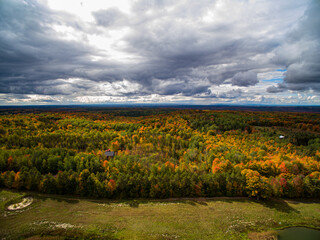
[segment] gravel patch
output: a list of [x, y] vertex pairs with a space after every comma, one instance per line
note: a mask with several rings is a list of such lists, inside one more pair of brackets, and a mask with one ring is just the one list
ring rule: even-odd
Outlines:
[[21, 202], [9, 205], [7, 209], [11, 211], [19, 210], [25, 208], [30, 205], [32, 204], [33, 200], [33, 198], [31, 197], [26, 197], [24, 198], [23, 198]]

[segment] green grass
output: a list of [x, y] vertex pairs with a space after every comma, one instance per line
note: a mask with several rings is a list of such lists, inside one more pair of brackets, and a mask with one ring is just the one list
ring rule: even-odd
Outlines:
[[0, 193], [0, 211], [2, 212], [11, 204], [13, 204], [21, 201], [21, 200], [25, 195], [24, 193], [11, 191], [6, 191], [2, 190]]
[[[288, 226], [299, 225], [320, 228], [320, 202], [298, 202], [281, 200], [263, 201], [259, 202], [247, 199], [226, 198], [206, 199], [190, 199], [165, 201], [155, 200], [139, 200], [117, 201], [68, 198], [59, 196], [41, 195], [34, 194], [34, 204], [24, 210], [16, 213], [5, 211], [2, 207], [0, 219], [0, 238], [17, 239], [33, 237], [29, 239], [42, 239], [42, 235], [49, 239], [152, 239], [157, 240], [186, 239], [248, 239], [248, 232], [264, 232]], [[22, 196], [24, 194], [4, 190], [0, 192], [1, 206], [8, 206], [6, 202]]]

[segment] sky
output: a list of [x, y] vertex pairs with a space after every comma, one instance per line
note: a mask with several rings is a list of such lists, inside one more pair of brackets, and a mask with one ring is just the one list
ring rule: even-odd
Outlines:
[[320, 105], [320, 0], [173, 0], [4, 0], [0, 0], [0, 105], [75, 104], [165, 104], [194, 104], [198, 105], [229, 104], [245, 105], [249, 104], [268, 105]]

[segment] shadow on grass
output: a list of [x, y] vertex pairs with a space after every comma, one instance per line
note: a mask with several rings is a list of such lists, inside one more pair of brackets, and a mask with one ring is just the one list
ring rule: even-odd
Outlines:
[[[208, 206], [208, 202], [220, 201], [229, 203], [238, 202], [252, 202], [263, 205], [265, 207], [276, 210], [280, 212], [287, 213], [300, 213], [298, 210], [290, 206], [286, 200], [282, 199], [268, 199], [258, 200], [252, 199], [245, 197], [210, 197], [206, 198], [179, 198], [157, 199], [103, 199], [85, 199], [92, 202], [109, 205], [116, 204], [122, 204], [132, 208], [137, 208], [141, 205], [153, 203], [154, 204], [162, 204], [162, 205], [179, 203], [177, 204], [187, 204], [193, 206], [201, 205], [204, 206]], [[48, 199], [53, 200], [60, 202], [66, 202], [71, 204], [75, 204], [79, 203], [81, 199], [77, 199], [70, 197], [62, 197], [59, 195], [51, 195], [47, 196], [42, 194], [36, 196], [39, 200], [44, 200]], [[312, 203], [316, 201], [309, 201]], [[302, 202], [298, 201], [297, 203]]]
[[271, 209], [274, 209], [280, 212], [287, 213], [300, 213], [298, 210], [290, 206], [287, 201], [286, 201], [282, 199], [273, 199], [269, 200], [265, 200], [255, 201], [256, 202], [263, 205], [264, 206]]
[[193, 206], [200, 205], [207, 206], [208, 204], [207, 205], [207, 200], [195, 200], [197, 199], [193, 200], [189, 199], [188, 200], [184, 200], [178, 201], [177, 202], [184, 204], [192, 205]]
[[300, 213], [299, 211], [289, 205], [288, 202], [283, 199], [267, 199], [257, 200], [245, 197], [237, 198], [227, 198], [221, 197], [223, 198], [211, 199], [206, 201], [220, 201], [229, 203], [238, 202], [250, 202], [260, 204], [267, 208], [274, 209], [280, 212], [287, 213], [292, 213], [292, 212], [296, 213]]
[[70, 198], [62, 197], [58, 195], [49, 196], [41, 195], [34, 195], [34, 197], [42, 201], [46, 201], [48, 199], [55, 201], [61, 202], [65, 202], [71, 204], [76, 204], [80, 202], [79, 200], [74, 198]]

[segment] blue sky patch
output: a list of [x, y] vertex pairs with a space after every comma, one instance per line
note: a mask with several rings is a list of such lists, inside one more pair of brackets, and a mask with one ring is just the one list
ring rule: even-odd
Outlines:
[[260, 80], [263, 82], [270, 82], [279, 83], [283, 82], [283, 78], [272, 78], [274, 79], [270, 79]]

